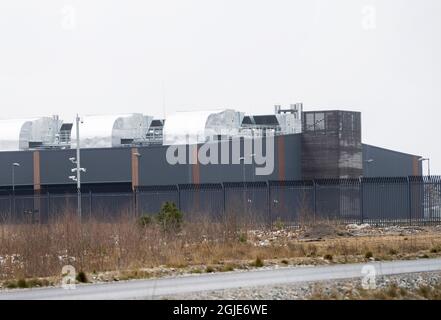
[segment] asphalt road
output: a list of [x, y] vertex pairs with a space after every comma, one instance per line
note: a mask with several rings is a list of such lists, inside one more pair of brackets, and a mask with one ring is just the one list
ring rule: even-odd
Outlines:
[[[69, 299], [156, 299], [162, 296], [225, 289], [307, 282], [338, 279], [361, 278], [366, 275], [362, 271], [365, 264], [348, 264], [344, 265], [319, 266], [311, 267], [287, 267], [275, 269], [208, 274], [183, 276], [172, 278], [165, 278], [154, 280], [138, 280], [100, 284], [77, 285], [75, 290], [68, 290], [61, 288], [18, 289], [19, 290], [0, 291], [0, 300], [9, 299], [23, 300], [36, 299], [52, 300]], [[383, 262], [374, 262], [367, 264], [375, 267], [376, 275], [388, 275], [419, 272], [441, 271], [441, 259], [420, 259], [422, 260]]]

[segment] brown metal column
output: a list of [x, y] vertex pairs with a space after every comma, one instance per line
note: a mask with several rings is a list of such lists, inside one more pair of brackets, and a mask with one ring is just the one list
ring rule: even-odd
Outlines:
[[195, 159], [195, 163], [191, 165], [192, 169], [192, 183], [195, 184], [200, 184], [200, 174], [199, 161], [198, 157], [199, 145], [195, 145], [195, 147], [194, 148], [190, 148], [190, 152], [193, 152], [193, 159]]
[[132, 183], [132, 189], [134, 192], [139, 185], [139, 153], [137, 148], [132, 148], [131, 151], [131, 159]]

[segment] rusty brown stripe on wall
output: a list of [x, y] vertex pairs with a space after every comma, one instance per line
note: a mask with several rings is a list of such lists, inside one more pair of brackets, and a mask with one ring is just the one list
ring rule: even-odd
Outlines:
[[413, 157], [413, 175], [416, 176], [420, 175], [419, 166], [419, 157]]
[[33, 154], [33, 174], [34, 190], [40, 190], [41, 188], [40, 161], [40, 155], [39, 151], [34, 151]]
[[283, 136], [279, 136], [278, 139], [278, 166], [279, 180], [284, 181], [285, 179], [285, 141]]
[[132, 148], [131, 151], [131, 155], [132, 183], [132, 190], [135, 190], [139, 185], [139, 155], [138, 157], [139, 152], [137, 148]]
[[199, 145], [196, 145], [195, 148], [191, 148], [191, 149], [193, 153], [193, 159], [196, 159], [195, 164], [192, 165], [192, 183], [195, 184], [199, 184], [200, 182], [200, 177], [199, 164], [198, 157]]

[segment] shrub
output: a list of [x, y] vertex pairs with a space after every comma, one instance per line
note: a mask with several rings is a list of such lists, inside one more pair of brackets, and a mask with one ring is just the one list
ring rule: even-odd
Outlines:
[[198, 274], [202, 273], [202, 270], [201, 269], [193, 269], [189, 272], [194, 274]]
[[278, 219], [274, 222], [274, 227], [278, 230], [284, 229], [285, 228], [285, 224], [280, 218], [276, 218]]
[[387, 296], [391, 298], [397, 298], [398, 294], [398, 288], [396, 284], [393, 284], [389, 286], [386, 291]]
[[247, 241], [247, 234], [245, 233], [241, 233], [239, 236], [239, 242], [244, 243], [248, 242]]
[[3, 283], [3, 286], [9, 289], [13, 289], [17, 288], [17, 282], [15, 281], [7, 281]]
[[330, 254], [326, 254], [324, 257], [325, 260], [332, 261], [333, 260], [333, 256]]
[[306, 248], [306, 256], [311, 257], [315, 257], [317, 256], [317, 252], [318, 250], [317, 246], [313, 244], [309, 244]]
[[213, 273], [215, 271], [213, 267], [209, 266], [207, 266], [205, 271], [207, 272], [205, 273]]
[[431, 253], [436, 253], [441, 252], [441, 245], [437, 245], [437, 246], [432, 247], [430, 250]]
[[408, 293], [406, 289], [401, 287], [399, 290], [400, 295], [404, 297], [408, 295]]
[[17, 287], [20, 288], [27, 288], [28, 286], [28, 285], [25, 279], [19, 279], [17, 282]]
[[180, 229], [182, 224], [183, 216], [182, 212], [178, 210], [175, 204], [171, 202], [167, 202], [162, 206], [161, 210], [156, 217], [158, 224], [162, 227], [164, 231], [176, 231]]
[[399, 252], [398, 251], [392, 248], [389, 250], [389, 254], [391, 255], [395, 255]]
[[234, 271], [234, 266], [230, 264], [227, 264], [223, 266], [222, 270], [223, 272], [227, 272]]
[[87, 277], [85, 273], [86, 272], [80, 271], [76, 277], [76, 280], [81, 283], [87, 283], [88, 281]]
[[263, 267], [264, 265], [264, 264], [263, 260], [259, 257], [256, 258], [256, 259], [251, 265], [255, 267]]
[[152, 217], [149, 215], [144, 214], [138, 219], [138, 223], [141, 227], [145, 227], [151, 225], [153, 221]]
[[30, 279], [27, 283], [28, 287], [32, 288], [33, 287], [40, 287], [49, 286], [49, 281], [44, 279], [43, 280], [37, 279]]
[[424, 298], [428, 299], [432, 290], [429, 286], [421, 286], [418, 290], [419, 294], [423, 296]]

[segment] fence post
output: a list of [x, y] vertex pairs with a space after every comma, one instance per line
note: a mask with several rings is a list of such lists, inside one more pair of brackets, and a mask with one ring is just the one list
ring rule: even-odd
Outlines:
[[364, 192], [363, 183], [363, 179], [361, 176], [359, 179], [359, 184], [360, 184], [359, 188], [360, 192], [359, 196], [360, 200], [359, 202], [360, 208], [360, 221], [362, 225], [364, 222]]
[[9, 204], [9, 219], [8, 217], [9, 222], [12, 222], [12, 216], [13, 218], [12, 209], [12, 197], [10, 193], [8, 194]]
[[47, 192], [47, 222], [49, 222], [51, 217], [51, 211], [50, 198], [50, 194], [51, 193]]
[[226, 201], [225, 188], [224, 183], [221, 183], [222, 188], [222, 192], [223, 204], [222, 202], [223, 208], [223, 214], [225, 220], [226, 218]]
[[270, 223], [272, 226], [273, 220], [271, 214], [271, 187], [269, 181], [266, 181], [267, 189], [267, 212]]
[[89, 218], [93, 217], [92, 216], [92, 196], [93, 198], [92, 192], [93, 191], [89, 190]]
[[176, 186], [177, 194], [178, 210], [181, 210], [181, 193], [180, 188], [178, 183]]
[[408, 193], [408, 197], [409, 215], [409, 225], [412, 225], [412, 198], [411, 185], [409, 176], [407, 177]]
[[315, 180], [313, 180], [313, 208], [314, 218], [314, 222], [316, 221], [317, 209], [317, 189], [316, 191], [317, 187]]

